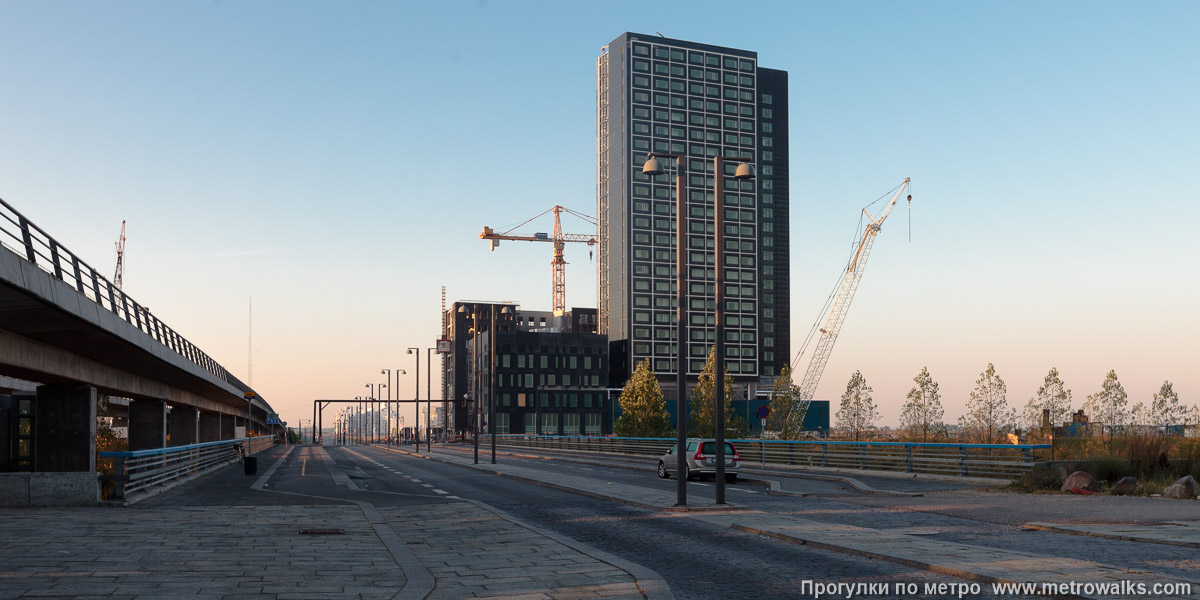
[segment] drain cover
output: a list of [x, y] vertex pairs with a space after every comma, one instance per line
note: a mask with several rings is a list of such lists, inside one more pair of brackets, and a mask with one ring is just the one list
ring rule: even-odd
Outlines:
[[305, 535], [337, 535], [344, 534], [344, 529], [300, 529], [298, 533]]

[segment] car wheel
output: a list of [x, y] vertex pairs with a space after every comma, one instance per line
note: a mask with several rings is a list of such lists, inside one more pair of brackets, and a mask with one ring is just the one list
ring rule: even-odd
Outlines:
[[732, 484], [736, 482], [737, 478], [737, 474], [727, 474], [726, 473], [725, 478], [726, 483]]
[[664, 462], [660, 461], [658, 465], [657, 473], [659, 478], [664, 479], [669, 479], [669, 474], [666, 467]]
[[689, 481], [693, 479], [692, 475], [689, 467], [685, 465], [682, 474], [682, 478], [687, 481]]

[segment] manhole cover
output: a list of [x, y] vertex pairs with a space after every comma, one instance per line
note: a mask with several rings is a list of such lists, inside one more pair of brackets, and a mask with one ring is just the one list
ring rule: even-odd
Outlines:
[[303, 535], [337, 535], [344, 534], [344, 529], [300, 529], [299, 533]]

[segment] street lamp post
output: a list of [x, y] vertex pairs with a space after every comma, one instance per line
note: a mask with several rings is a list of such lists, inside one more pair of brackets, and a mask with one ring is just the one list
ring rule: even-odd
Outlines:
[[[406, 349], [406, 354], [416, 354], [415, 393], [414, 400], [416, 401], [414, 405], [416, 414], [418, 429], [420, 425], [419, 412], [419, 389], [420, 369], [419, 371], [420, 361], [419, 348], [411, 347]], [[417, 443], [417, 452], [420, 453], [420, 437], [418, 434]], [[431, 447], [428, 446], [428, 431], [426, 431], [427, 439], [427, 449], [431, 454]]]
[[[498, 334], [499, 328], [496, 317], [496, 304], [491, 304], [490, 309], [489, 332], [489, 388], [488, 392], [489, 410], [489, 428], [491, 451], [491, 464], [496, 464], [496, 391], [497, 386], [496, 363], [496, 349], [498, 342]], [[501, 311], [501, 315], [508, 315], [512, 313], [510, 306], [504, 306]]]
[[367, 434], [364, 443], [370, 444], [373, 433], [373, 427], [371, 413], [371, 407], [373, 406], [376, 395], [375, 384], [369, 383], [364, 386], [370, 390], [370, 394], [367, 399], [366, 424], [365, 433]]
[[[386, 444], [390, 449], [391, 441], [391, 428], [392, 422], [391, 399], [393, 387], [385, 384], [388, 389], [387, 407], [388, 407], [386, 426], [386, 431], [385, 440]], [[391, 369], [381, 369], [381, 374], [385, 374], [385, 379], [389, 384], [391, 381]], [[399, 388], [395, 387], [398, 399]]]
[[715, 307], [715, 358], [714, 362], [715, 380], [715, 398], [714, 421], [716, 454], [715, 495], [715, 504], [725, 504], [725, 425], [724, 404], [725, 400], [724, 329], [725, 320], [724, 311], [725, 305], [724, 270], [725, 266], [724, 247], [724, 160], [735, 160], [740, 162], [734, 174], [735, 180], [749, 180], [755, 177], [755, 170], [747, 158], [716, 156], [714, 160], [714, 217]]
[[685, 159], [682, 155], [650, 153], [643, 167], [643, 173], [649, 176], [657, 176], [665, 172], [658, 158], [674, 158], [676, 163], [676, 257], [677, 293], [677, 370], [676, 374], [677, 388], [676, 410], [677, 432], [676, 463], [677, 481], [677, 506], [686, 506], [687, 487], [684, 475], [685, 469], [686, 425], [686, 407], [687, 321], [686, 252], [687, 248], [686, 211]]
[[[741, 161], [733, 177], [739, 180], [755, 178], [754, 168], [746, 158], [716, 156], [714, 160], [714, 211], [715, 315], [715, 394], [714, 421], [716, 453], [716, 503], [725, 504], [724, 455], [724, 276], [724, 214], [723, 197], [725, 160]], [[686, 433], [685, 410], [687, 344], [686, 231], [686, 205], [684, 155], [649, 153], [642, 172], [653, 177], [665, 172], [657, 158], [674, 158], [676, 162], [676, 186], [677, 190], [676, 211], [676, 252], [678, 320], [677, 379], [678, 390], [677, 409], [677, 504], [681, 506], [686, 505], [686, 482], [684, 477]]]
[[[464, 304], [458, 308], [458, 312], [468, 318], [472, 319], [472, 327], [471, 331], [473, 344], [472, 351], [472, 367], [471, 371], [472, 383], [476, 383], [478, 376], [478, 337], [479, 333], [478, 316], [478, 306], [473, 306], [469, 312]], [[479, 404], [480, 398], [479, 385], [473, 385], [473, 405], [471, 409], [471, 427], [473, 442], [474, 464], [478, 464], [478, 446]]]
[[427, 412], [427, 429], [429, 437], [429, 441], [427, 445], [431, 454], [432, 431], [430, 427], [430, 417], [432, 410], [431, 406], [432, 400], [432, 390], [431, 385], [432, 379], [431, 375], [432, 359], [432, 353], [437, 348], [427, 348], [427, 396], [426, 400]]

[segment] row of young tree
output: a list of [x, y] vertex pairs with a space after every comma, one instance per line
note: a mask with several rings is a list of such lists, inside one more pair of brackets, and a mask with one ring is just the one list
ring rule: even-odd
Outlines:
[[[1002, 442], [1010, 433], [1040, 436], [1049, 432], [1044, 430], [1044, 415], [1048, 413], [1048, 423], [1054, 427], [1072, 420], [1072, 393], [1063, 382], [1056, 367], [1050, 369], [1036, 395], [1030, 398], [1021, 412], [1008, 405], [1006, 383], [996, 372], [994, 364], [989, 363], [978, 379], [967, 405], [967, 413], [959, 418], [958, 439], [987, 443]], [[1165, 381], [1148, 405], [1139, 402], [1130, 408], [1127, 394], [1114, 371], [1109, 370], [1098, 392], [1088, 395], [1081, 408], [1084, 414], [1110, 436], [1115, 432], [1137, 428], [1159, 428], [1200, 423], [1200, 407], [1182, 404], [1170, 381]], [[938, 384], [925, 367], [913, 379], [915, 385], [909, 391], [901, 411], [900, 426], [906, 439], [924, 442], [946, 440], [950, 437], [944, 416]], [[845, 438], [859, 440], [869, 436], [876, 428], [878, 414], [865, 378], [857, 370], [850, 378], [837, 413], [835, 426]]]
[[[958, 440], [990, 443], [1003, 441], [1009, 433], [1043, 434], [1043, 412], [1048, 411], [1051, 426], [1071, 421], [1072, 395], [1055, 368], [1051, 368], [1037, 392], [1020, 411], [1007, 405], [1007, 386], [990, 362], [971, 392], [966, 414], [959, 418]], [[1165, 381], [1148, 405], [1139, 402], [1129, 408], [1128, 397], [1114, 370], [1108, 372], [1098, 392], [1088, 395], [1081, 409], [1108, 434], [1133, 426], [1162, 428], [1200, 423], [1200, 407], [1182, 404], [1170, 381]], [[613, 430], [621, 437], [670, 437], [673, 433], [663, 394], [648, 359], [639, 364], [620, 395], [622, 413]], [[905, 439], [922, 442], [945, 441], [951, 439], [937, 382], [924, 366], [914, 379], [901, 411], [900, 423]], [[872, 397], [872, 389], [858, 370], [848, 382], [835, 417], [835, 428], [842, 437], [858, 441], [870, 437], [877, 428], [879, 413]], [[802, 439], [805, 410], [799, 406], [799, 391], [792, 381], [790, 369], [785, 368], [777, 379], [770, 404], [767, 430], [780, 439]], [[715, 355], [711, 352], [690, 398], [687, 428], [689, 437], [713, 437], [715, 433]], [[732, 377], [726, 372], [723, 377], [727, 436], [744, 437], [749, 431], [748, 421], [732, 412]]]
[[[614, 426], [614, 434], [621, 437], [673, 437], [673, 430], [662, 392], [648, 359], [637, 365], [634, 373], [620, 394], [621, 415]], [[710, 351], [706, 364], [692, 390], [688, 405], [687, 436], [707, 438], [715, 437], [715, 396], [717, 380], [715, 365], [715, 351]], [[735, 414], [732, 407], [733, 381], [727, 370], [724, 375], [724, 407], [726, 435], [731, 438], [745, 437], [750, 432], [747, 420]]]

